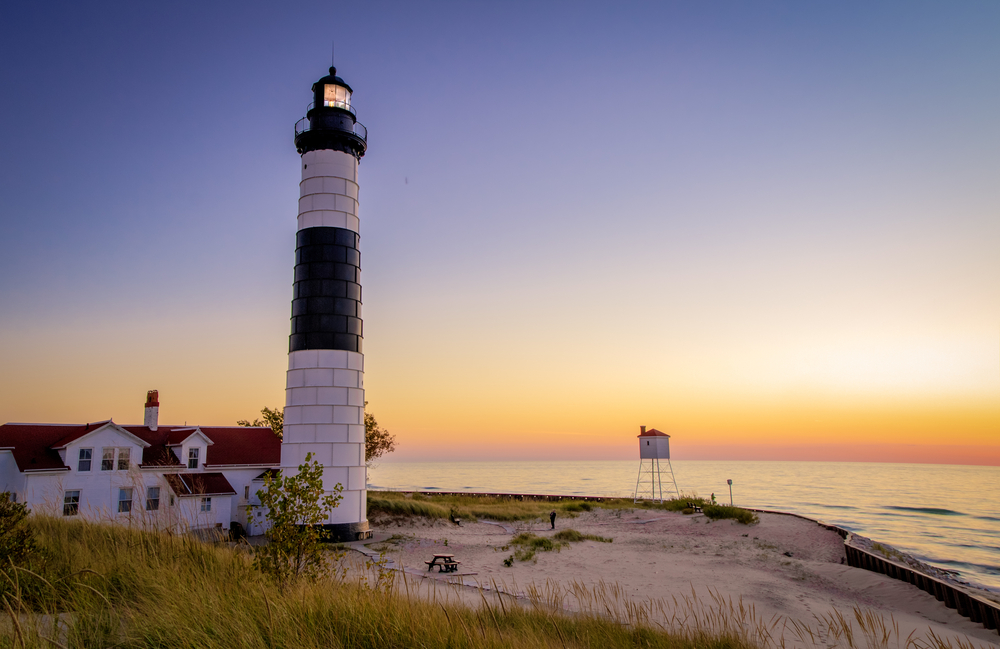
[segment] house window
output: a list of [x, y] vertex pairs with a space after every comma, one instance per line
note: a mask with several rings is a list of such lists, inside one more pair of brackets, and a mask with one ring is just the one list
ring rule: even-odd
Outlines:
[[79, 510], [80, 490], [73, 490], [71, 491], [66, 491], [64, 497], [63, 516], [74, 516], [78, 514]]
[[169, 497], [169, 506], [173, 507], [175, 503], [174, 501], [174, 497], [175, 496], [171, 495]]
[[78, 471], [83, 472], [89, 472], [91, 469], [93, 449], [80, 449], [79, 454]]
[[102, 448], [102, 454], [101, 471], [111, 471], [114, 467], [115, 448]]
[[199, 448], [189, 448], [188, 467], [190, 469], [197, 469], [199, 460]]
[[150, 487], [147, 489], [146, 506], [146, 511], [156, 511], [159, 509], [160, 489], [159, 487]]
[[209, 497], [202, 497], [201, 500], [201, 512], [211, 512], [211, 502], [213, 500]]
[[249, 500], [250, 496], [250, 488], [249, 486], [245, 486], [244, 497], [245, 500]]
[[118, 511], [120, 513], [126, 513], [131, 511], [132, 507], [133, 489], [129, 488], [119, 488]]
[[118, 461], [117, 466], [118, 470], [128, 470], [130, 463], [130, 448], [119, 448], [118, 451]]

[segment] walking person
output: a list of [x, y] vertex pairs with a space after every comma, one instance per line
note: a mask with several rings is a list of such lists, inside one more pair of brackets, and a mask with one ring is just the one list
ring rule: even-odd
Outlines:
[[552, 512], [551, 510], [549, 517], [550, 517], [551, 527], [554, 531], [555, 527], [556, 512], [554, 509]]

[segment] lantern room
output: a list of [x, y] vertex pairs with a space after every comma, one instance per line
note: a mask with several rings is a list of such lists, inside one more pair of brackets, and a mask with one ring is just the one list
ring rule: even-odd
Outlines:
[[315, 107], [336, 108], [353, 113], [351, 106], [352, 88], [342, 79], [336, 75], [336, 68], [331, 67], [329, 75], [322, 78], [313, 85]]
[[341, 151], [352, 155], [359, 160], [365, 153], [367, 145], [367, 131], [363, 125], [357, 122], [355, 109], [352, 105], [352, 89], [343, 79], [336, 75], [336, 67], [331, 67], [328, 74], [320, 79], [312, 85], [313, 100], [307, 109], [306, 116], [295, 125], [295, 142], [297, 151], [301, 154], [318, 150], [328, 150]]

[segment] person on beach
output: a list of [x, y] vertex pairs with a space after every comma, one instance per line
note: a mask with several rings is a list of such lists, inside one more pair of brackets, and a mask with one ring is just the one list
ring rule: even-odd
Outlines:
[[556, 512], [554, 509], [552, 512], [551, 510], [549, 517], [550, 517], [551, 527], [554, 531], [555, 527]]

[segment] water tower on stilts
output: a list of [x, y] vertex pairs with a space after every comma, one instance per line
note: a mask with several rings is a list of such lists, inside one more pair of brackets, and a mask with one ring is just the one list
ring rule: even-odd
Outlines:
[[[673, 495], [679, 497], [680, 495], [670, 461], [669, 442], [669, 435], [652, 428], [647, 430], [645, 426], [640, 426], [639, 444], [640, 456], [640, 464], [634, 496], [634, 503], [648, 498], [654, 502], [663, 502], [663, 487], [662, 482], [663, 474], [669, 473], [669, 482], [667, 486], [668, 498], [670, 494], [670, 485], [673, 484]], [[661, 470], [660, 459], [666, 460], [666, 470]]]

